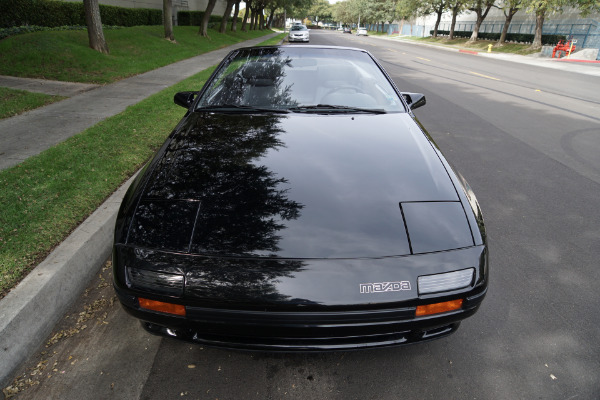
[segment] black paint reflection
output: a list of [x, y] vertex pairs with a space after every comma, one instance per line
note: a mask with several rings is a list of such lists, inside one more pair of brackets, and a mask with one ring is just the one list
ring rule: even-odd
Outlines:
[[151, 177], [133, 223], [129, 243], [158, 249], [207, 254], [248, 255], [257, 252], [277, 252], [279, 237], [276, 232], [285, 228], [284, 222], [300, 217], [301, 204], [288, 198], [286, 180], [256, 161], [269, 151], [284, 146], [278, 137], [282, 133], [277, 116], [269, 115], [244, 116], [201, 114], [193, 114], [184, 129], [170, 144]]
[[265, 259], [242, 259], [194, 256], [150, 250], [134, 249], [130, 247], [118, 246], [117, 258], [120, 263], [138, 269], [164, 272], [174, 274], [183, 274], [185, 278], [185, 297], [189, 299], [200, 299], [212, 303], [224, 303], [252, 301], [258, 306], [268, 304], [316, 304], [315, 302], [286, 295], [280, 292], [280, 283], [283, 278], [294, 278], [294, 274], [304, 271], [307, 263], [299, 260]]
[[262, 260], [252, 260], [217, 258], [202, 259], [195, 268], [189, 269], [186, 275], [186, 296], [193, 298], [201, 298], [224, 302], [239, 301], [259, 301], [264, 304], [272, 303], [317, 304], [305, 299], [293, 299], [279, 291], [279, 283], [282, 278], [292, 278], [294, 274], [303, 271], [304, 262], [297, 260], [278, 260], [274, 259]]

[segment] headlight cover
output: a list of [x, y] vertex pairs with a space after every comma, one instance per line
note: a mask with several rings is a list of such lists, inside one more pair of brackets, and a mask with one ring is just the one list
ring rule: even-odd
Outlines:
[[157, 271], [153, 271], [135, 268], [128, 268], [128, 277], [132, 287], [147, 292], [172, 296], [180, 297], [183, 295], [184, 285], [184, 275], [168, 273]]
[[419, 294], [425, 294], [449, 291], [463, 288], [471, 285], [475, 271], [473, 267], [467, 269], [440, 274], [419, 276], [417, 280]]

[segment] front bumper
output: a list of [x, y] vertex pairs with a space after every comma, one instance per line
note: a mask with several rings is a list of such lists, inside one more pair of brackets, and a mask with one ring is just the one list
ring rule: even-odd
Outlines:
[[305, 42], [309, 42], [309, 37], [305, 37], [300, 36], [296, 37], [288, 37], [288, 41], [291, 42], [298, 42], [296, 41]]
[[140, 308], [136, 297], [121, 292], [116, 288], [119, 299], [127, 312], [143, 321], [143, 326], [151, 333], [206, 345], [237, 349], [277, 351], [313, 351], [340, 350], [394, 346], [421, 342], [444, 337], [456, 331], [461, 321], [475, 313], [479, 307], [486, 293], [486, 287], [481, 287], [464, 298], [462, 309], [456, 311], [422, 317], [415, 317], [415, 307], [386, 308], [342, 309], [338, 308], [309, 311], [267, 311], [209, 308], [193, 306], [186, 306], [186, 317], [179, 317], [146, 310]]

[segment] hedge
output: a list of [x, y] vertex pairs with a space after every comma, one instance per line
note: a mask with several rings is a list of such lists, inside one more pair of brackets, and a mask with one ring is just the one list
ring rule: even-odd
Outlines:
[[[28, 25], [26, 26], [15, 27], [5, 28], [0, 28], [0, 39], [20, 34], [35, 32], [40, 31], [50, 31], [83, 30], [87, 30], [87, 26], [80, 25], [72, 26], [48, 27], [44, 27], [33, 25]], [[116, 29], [120, 29], [124, 27], [119, 26], [115, 26], [103, 25], [103, 30]]]
[[[201, 21], [204, 14], [204, 12], [200, 11], [178, 11], [177, 16], [177, 21], [178, 25], [183, 26], [200, 26]], [[214, 23], [221, 23], [222, 19], [222, 15], [218, 15], [212, 14], [209, 20], [209, 24]], [[241, 24], [243, 18], [238, 17], [238, 24]]]
[[[0, 28], [6, 28], [30, 25], [51, 27], [86, 25], [83, 3], [68, 2], [47, 0], [0, 0]], [[134, 9], [104, 5], [100, 4], [100, 11], [102, 23], [106, 25], [117, 26], [162, 25], [162, 10], [138, 8]]]
[[[507, 33], [505, 41], [509, 42], [526, 43], [532, 43], [535, 35], [531, 34]], [[566, 41], [566, 35], [542, 35], [542, 44], [547, 45], [554, 45], [560, 40]], [[478, 32], [478, 39], [489, 40], [496, 41], [500, 39], [501, 33]], [[454, 37], [461, 38], [470, 38], [472, 34], [472, 31], [454, 31]], [[438, 35], [444, 36], [448, 36], [450, 32], [445, 30], [438, 30]], [[434, 30], [430, 30], [430, 34], [433, 35]]]

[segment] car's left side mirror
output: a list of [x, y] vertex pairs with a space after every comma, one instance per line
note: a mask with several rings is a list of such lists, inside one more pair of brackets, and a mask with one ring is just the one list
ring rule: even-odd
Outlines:
[[413, 93], [403, 92], [401, 93], [404, 98], [409, 106], [411, 110], [424, 106], [426, 103], [426, 99], [424, 94], [417, 93]]
[[195, 98], [197, 94], [197, 92], [190, 91], [186, 91], [184, 92], [179, 92], [174, 95], [174, 103], [187, 109], [189, 109], [193, 103]]

